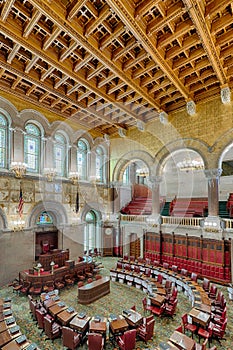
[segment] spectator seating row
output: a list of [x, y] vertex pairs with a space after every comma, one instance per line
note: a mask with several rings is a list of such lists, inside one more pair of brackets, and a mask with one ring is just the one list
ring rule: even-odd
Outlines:
[[185, 216], [192, 217], [201, 216], [199, 217], [203, 217], [205, 216], [207, 211], [208, 211], [208, 198], [176, 198], [176, 197], [171, 201], [169, 211], [170, 216], [184, 217]]

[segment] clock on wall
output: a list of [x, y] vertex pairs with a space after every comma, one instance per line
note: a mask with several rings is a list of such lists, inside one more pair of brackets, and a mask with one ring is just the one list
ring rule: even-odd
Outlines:
[[111, 235], [112, 233], [112, 228], [109, 227], [105, 229], [105, 234], [107, 235]]

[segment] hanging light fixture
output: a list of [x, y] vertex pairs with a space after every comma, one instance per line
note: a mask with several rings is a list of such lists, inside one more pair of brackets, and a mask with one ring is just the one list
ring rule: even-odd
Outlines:
[[192, 159], [188, 158], [190, 159], [185, 158], [184, 160], [179, 162], [176, 164], [177, 168], [181, 171], [187, 171], [185, 172], [192, 171], [203, 170], [204, 168], [204, 164], [203, 160]]

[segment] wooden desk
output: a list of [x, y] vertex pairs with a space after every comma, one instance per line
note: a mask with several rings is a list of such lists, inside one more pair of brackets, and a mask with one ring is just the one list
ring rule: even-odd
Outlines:
[[127, 311], [129, 311], [129, 315], [128, 315], [124, 313], [122, 314], [128, 323], [130, 325], [134, 327], [135, 327], [141, 324], [143, 320], [143, 316], [139, 313], [131, 309], [129, 310]]
[[109, 325], [110, 329], [110, 330], [113, 334], [120, 333], [121, 333], [127, 330], [129, 325], [128, 325], [127, 321], [123, 318], [119, 318], [116, 320], [111, 321]]
[[57, 304], [52, 305], [49, 309], [49, 313], [54, 317], [56, 317], [59, 313], [68, 308], [68, 306], [64, 305], [65, 306], [60, 306], [58, 302]]
[[61, 312], [57, 315], [57, 319], [60, 321], [63, 326], [69, 325], [67, 324], [74, 318], [77, 313], [78, 312], [72, 311], [74, 312], [69, 312], [67, 308], [66, 310], [65, 310]]
[[97, 322], [93, 320], [91, 321], [90, 322], [89, 328], [90, 332], [95, 332], [99, 333], [104, 334], [106, 333], [107, 327], [106, 321], [103, 321]]
[[205, 328], [208, 324], [210, 320], [210, 314], [206, 313], [195, 308], [192, 308], [190, 312], [189, 311], [189, 316], [191, 316], [194, 323], [196, 323], [201, 326]]
[[169, 340], [179, 348], [177, 349], [188, 350], [195, 350], [195, 341], [184, 334], [177, 331], [175, 331], [171, 336]]
[[59, 303], [60, 302], [60, 298], [59, 300], [49, 299], [47, 301], [46, 299], [43, 303], [44, 307], [47, 309], [48, 309], [52, 306]]
[[77, 314], [70, 322], [70, 327], [76, 330], [81, 333], [85, 333], [88, 329], [89, 321], [90, 321], [90, 317], [85, 316], [84, 318], [80, 318]]
[[202, 303], [198, 304], [195, 303], [195, 308], [201, 311], [211, 314], [211, 306], [207, 305]]
[[161, 342], [158, 347], [155, 348], [155, 350], [178, 350], [180, 349], [169, 341], [166, 342]]
[[151, 304], [154, 305], [161, 307], [161, 306], [165, 301], [165, 297], [162, 295], [156, 294], [152, 297], [153, 296], [149, 296], [150, 300], [151, 300]]
[[0, 321], [0, 333], [1, 333], [7, 330], [8, 328], [5, 322], [6, 321]]
[[5, 344], [9, 343], [12, 340], [20, 336], [21, 334], [21, 332], [19, 331], [15, 332], [17, 333], [11, 334], [9, 330], [6, 330], [1, 333], [0, 334], [0, 348], [2, 348]]
[[[27, 340], [21, 344], [18, 344], [16, 340], [13, 340], [7, 344], [1, 348], [3, 349], [1, 350], [17, 350], [26, 349], [30, 344]], [[37, 347], [36, 349], [38, 349]]]
[[96, 300], [97, 300], [107, 294], [110, 293], [110, 281], [109, 277], [102, 277], [101, 279], [85, 285], [85, 286], [78, 288], [78, 300], [80, 304], [89, 304]]

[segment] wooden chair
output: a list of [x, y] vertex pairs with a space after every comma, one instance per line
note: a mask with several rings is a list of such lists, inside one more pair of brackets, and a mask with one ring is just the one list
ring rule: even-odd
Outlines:
[[54, 320], [51, 316], [47, 315], [44, 318], [44, 326], [45, 334], [47, 335], [48, 339], [52, 340], [52, 341], [56, 338], [60, 337], [61, 333], [61, 326], [56, 322]]
[[88, 349], [91, 350], [103, 350], [104, 346], [104, 339], [101, 334], [97, 333], [89, 333], [88, 336], [87, 345], [88, 343]]
[[135, 349], [136, 341], [136, 333], [137, 333], [136, 329], [132, 329], [124, 332], [123, 335], [116, 337], [116, 340], [117, 344], [121, 350], [131, 350]]
[[138, 337], [144, 340], [147, 345], [147, 341], [153, 338], [154, 329], [155, 319], [152, 319], [152, 320], [145, 324], [143, 324], [139, 326], [137, 331]]
[[54, 282], [54, 285], [56, 289], [60, 290], [64, 288], [65, 286], [65, 282], [60, 278], [56, 278]]
[[29, 289], [29, 293], [33, 295], [40, 295], [42, 291], [42, 283], [40, 282], [34, 282], [32, 286]]
[[184, 330], [184, 334], [186, 330], [190, 331], [192, 335], [192, 339], [193, 337], [193, 332], [194, 334], [197, 330], [197, 326], [188, 322], [188, 314], [186, 313], [187, 314], [183, 314], [182, 317], [182, 322]]
[[62, 342], [64, 347], [66, 347], [71, 350], [75, 350], [81, 343], [82, 339], [82, 335], [81, 334], [76, 332], [72, 329], [68, 327], [64, 326], [62, 328]]

